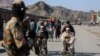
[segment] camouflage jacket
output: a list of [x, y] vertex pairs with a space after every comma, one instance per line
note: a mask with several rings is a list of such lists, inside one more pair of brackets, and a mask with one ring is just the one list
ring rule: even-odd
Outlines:
[[6, 46], [8, 46], [12, 44], [12, 42], [13, 44], [14, 42], [17, 47], [18, 48], [19, 48], [25, 44], [25, 41], [22, 29], [22, 26], [20, 22], [19, 23], [16, 17], [12, 17], [7, 23], [4, 29], [3, 34], [3, 44]]

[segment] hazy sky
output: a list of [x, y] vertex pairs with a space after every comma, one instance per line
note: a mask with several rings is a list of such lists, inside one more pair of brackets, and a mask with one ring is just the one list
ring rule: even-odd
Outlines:
[[[100, 10], [100, 0], [44, 0], [45, 2], [46, 3], [52, 6], [62, 6], [70, 9], [84, 11], [88, 11], [93, 10], [97, 11]], [[26, 5], [30, 5], [35, 3], [41, 0], [24, 0], [26, 4]]]

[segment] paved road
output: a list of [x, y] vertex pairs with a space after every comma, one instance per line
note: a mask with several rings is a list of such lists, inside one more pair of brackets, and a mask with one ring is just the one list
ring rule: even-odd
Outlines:
[[96, 36], [98, 35], [93, 33], [95, 32], [96, 33], [99, 33], [100, 36], [100, 32], [99, 32], [95, 30], [100, 30], [100, 28], [96, 27], [94, 28], [96, 29], [86, 26], [74, 26], [77, 34], [76, 35], [76, 42], [75, 43], [76, 53], [79, 53], [75, 56], [100, 56], [100, 46], [97, 45], [100, 40], [100, 37]]
[[[98, 43], [100, 40], [100, 30], [99, 32], [100, 28], [100, 27], [95, 27], [81, 26], [74, 26], [74, 27], [76, 31], [76, 38], [75, 47], [76, 55], [74, 56], [100, 56], [100, 45], [99, 47]], [[49, 51], [48, 56], [62, 56], [61, 53], [62, 49], [62, 45], [60, 40], [55, 40], [52, 42], [48, 42], [48, 47]], [[0, 56], [4, 56], [2, 55], [6, 56], [6, 51], [5, 53], [2, 47], [0, 47]], [[30, 56], [34, 56], [34, 52], [33, 54], [32, 50]]]

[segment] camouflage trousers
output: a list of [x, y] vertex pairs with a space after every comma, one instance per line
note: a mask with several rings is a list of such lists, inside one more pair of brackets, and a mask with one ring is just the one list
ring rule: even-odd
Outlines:
[[40, 53], [42, 47], [45, 51], [47, 55], [47, 39], [39, 39], [36, 44], [35, 47], [35, 52], [38, 56]]
[[[29, 55], [29, 51], [30, 49], [28, 45], [27, 44], [23, 45], [20, 49], [17, 48], [15, 44], [14, 44], [7, 46], [8, 45], [3, 45], [3, 46], [5, 49], [8, 55], [9, 56], [28, 56]], [[27, 52], [26, 53], [26, 51], [27, 51]]]

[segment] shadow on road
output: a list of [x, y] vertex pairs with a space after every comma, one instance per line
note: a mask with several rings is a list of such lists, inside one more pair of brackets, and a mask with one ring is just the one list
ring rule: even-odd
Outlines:
[[62, 55], [61, 51], [49, 51], [48, 54], [48, 56], [60, 55]]
[[52, 41], [48, 41], [51, 42], [62, 42], [59, 40], [54, 40]]
[[[62, 51], [49, 51], [48, 54], [48, 56], [63, 56], [61, 52]], [[100, 53], [75, 53], [75, 56], [94, 56], [98, 54], [100, 55]]]
[[94, 55], [99, 54], [100, 56], [100, 53], [76, 53], [76, 55], [74, 56], [96, 56]]
[[4, 53], [6, 51], [4, 49], [0, 49], [0, 53]]

